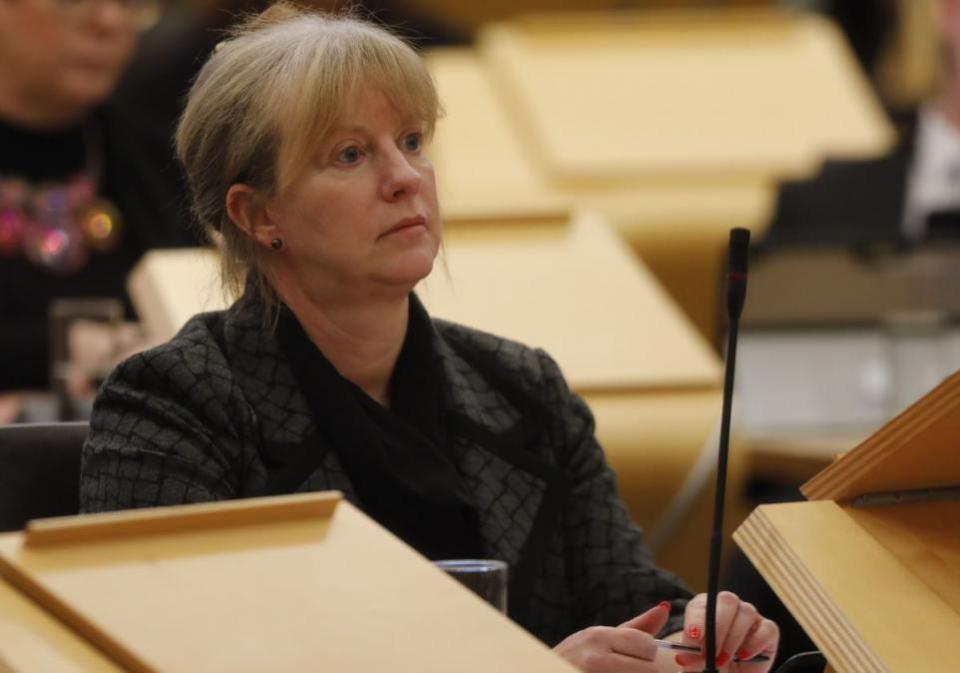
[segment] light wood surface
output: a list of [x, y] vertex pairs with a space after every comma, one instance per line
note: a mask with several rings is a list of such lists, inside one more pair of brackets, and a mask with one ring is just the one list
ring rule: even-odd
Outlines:
[[[956, 502], [935, 512], [928, 509], [922, 516], [929, 526], [943, 524], [932, 548], [926, 539], [918, 545], [912, 524], [878, 538], [874, 526], [864, 526], [864, 518], [878, 515], [844, 508], [831, 500], [761, 506], [735, 534], [735, 539], [838, 673], [946, 671], [954, 655], [954, 637], [960, 630], [960, 605], [957, 601], [957, 556], [960, 545], [956, 522], [960, 515]], [[929, 553], [944, 553], [937, 562], [954, 564], [949, 570], [952, 592], [944, 592], [915, 561]], [[890, 547], [907, 546], [898, 554], [891, 553]]]
[[717, 291], [724, 249], [730, 227], [744, 226], [760, 232], [772, 213], [775, 191], [770, 177], [721, 173], [681, 177], [656, 175], [645, 179], [588, 180], [559, 182], [549, 176], [514, 121], [513, 114], [501, 97], [483, 58], [475, 50], [447, 49], [430, 51], [426, 57], [446, 110], [429, 151], [437, 169], [439, 193], [444, 212], [451, 218], [469, 218], [551, 216], [575, 206], [601, 213], [628, 242], [663, 284], [701, 333], [710, 337], [716, 332]]
[[0, 673], [119, 673], [123, 670], [98, 650], [8, 583], [4, 578], [0, 576]]
[[628, 390], [717, 387], [721, 373], [716, 357], [656, 281], [600, 217], [580, 212], [571, 218], [524, 221], [516, 218], [448, 224], [445, 236], [445, 265], [439, 265], [417, 291], [432, 315], [483, 329], [545, 350], [559, 362], [571, 386], [582, 393], [598, 390]]
[[224, 308], [231, 301], [221, 288], [218, 257], [211, 248], [183, 248], [179, 249], [157, 249], [146, 252], [131, 271], [126, 280], [127, 289], [138, 315], [153, 337], [162, 340], [170, 339], [190, 317], [197, 313]]
[[813, 502], [763, 506], [754, 511], [734, 535], [737, 542], [838, 673], [877, 671], [904, 672], [948, 670], [953, 655], [953, 639], [960, 630], [960, 501], [955, 497], [887, 502], [865, 501], [859, 495], [960, 486], [960, 466], [955, 456], [960, 410], [960, 376], [957, 372], [801, 488]]
[[808, 482], [801, 489], [808, 498], [844, 501], [863, 494], [889, 491], [938, 487], [960, 486], [960, 463], [957, 452], [957, 439], [960, 434], [960, 373], [958, 371], [835, 463]]
[[[446, 215], [458, 218], [549, 215], [576, 207], [599, 210], [632, 240], [635, 236], [650, 236], [654, 242], [659, 232], [651, 229], [651, 224], [667, 227], [678, 222], [722, 222], [728, 225], [759, 226], [772, 209], [772, 179], [765, 175], [704, 174], [675, 176], [656, 174], [641, 180], [619, 175], [607, 180], [557, 181], [546, 168], [541, 157], [530, 147], [528, 134], [518, 124], [512, 107], [508, 104], [485, 57], [477, 50], [457, 48], [429, 50], [424, 57], [435, 79], [445, 111], [429, 150], [437, 171], [439, 196]], [[685, 239], [693, 233], [673, 230], [672, 235]], [[598, 122], [593, 114], [584, 117], [585, 122]]]
[[445, 215], [460, 218], [478, 217], [555, 215], [568, 212], [573, 200], [556, 189], [538, 169], [509, 118], [487, 71], [475, 50], [463, 48], [430, 49], [424, 56], [435, 82], [446, 114], [438, 123], [428, 152], [435, 166], [439, 199]]
[[244, 527], [235, 526], [32, 548], [24, 547], [22, 533], [0, 535], [0, 569], [12, 581], [131, 671], [170, 672], [355, 671], [440, 672], [457, 671], [549, 671], [572, 673], [573, 669], [539, 642], [344, 501], [331, 516]]
[[725, 8], [712, 11], [650, 11], [635, 13], [534, 16], [489, 27], [476, 50], [450, 49], [428, 51], [427, 60], [446, 110], [431, 150], [437, 169], [441, 200], [447, 214], [468, 216], [525, 215], [571, 207], [597, 210], [624, 236], [708, 340], [715, 340], [723, 250], [729, 229], [737, 225], [761, 233], [772, 216], [778, 178], [810, 174], [826, 156], [851, 156], [881, 153], [893, 139], [893, 131], [837, 30], [819, 18], [760, 10], [738, 11]]
[[694, 174], [720, 171], [782, 176], [808, 174], [828, 153], [849, 156], [875, 155], [888, 148], [893, 139], [883, 113], [838, 30], [830, 22], [813, 14], [728, 9], [709, 11], [672, 11], [628, 14], [545, 15], [489, 27], [481, 34], [481, 47], [524, 138], [551, 174], [563, 179], [594, 179], [669, 173]]
[[321, 494], [309, 494], [270, 497], [165, 507], [161, 509], [136, 510], [107, 513], [94, 517], [65, 516], [28, 521], [25, 531], [24, 546], [33, 548], [79, 542], [94, 542], [116, 538], [130, 539], [137, 536], [157, 535], [162, 533], [218, 529], [235, 526], [265, 525], [269, 523], [330, 516], [342, 498], [338, 491]]

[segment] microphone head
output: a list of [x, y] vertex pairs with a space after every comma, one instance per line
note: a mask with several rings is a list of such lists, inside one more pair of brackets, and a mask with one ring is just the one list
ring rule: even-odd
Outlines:
[[743, 277], [747, 276], [750, 237], [750, 230], [745, 228], [733, 228], [730, 232], [728, 254], [728, 272], [731, 276], [738, 277]]

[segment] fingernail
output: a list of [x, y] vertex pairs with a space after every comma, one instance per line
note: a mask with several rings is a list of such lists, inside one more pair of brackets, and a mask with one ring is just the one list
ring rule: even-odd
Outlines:
[[687, 633], [689, 637], [695, 640], [699, 640], [701, 638], [702, 632], [700, 628], [696, 626], [691, 626], [687, 628]]
[[737, 659], [741, 661], [747, 661], [750, 657], [750, 652], [745, 649], [739, 649], [736, 654]]
[[685, 666], [689, 661], [686, 655], [682, 654], [677, 654], [675, 657], [675, 661], [679, 666]]
[[671, 608], [671, 604], [667, 601], [663, 601], [659, 603], [657, 607], [661, 609], [665, 609], [669, 610]]
[[716, 664], [721, 667], [725, 665], [730, 659], [730, 655], [726, 652], [721, 652], [716, 658]]

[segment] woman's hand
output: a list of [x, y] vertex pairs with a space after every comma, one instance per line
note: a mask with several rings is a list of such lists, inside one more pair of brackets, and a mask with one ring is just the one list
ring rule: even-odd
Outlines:
[[[779, 628], [771, 620], [763, 618], [752, 604], [742, 601], [733, 593], [725, 591], [719, 593], [717, 599], [716, 634], [717, 668], [726, 673], [766, 673], [772, 665], [779, 641]], [[699, 594], [687, 604], [681, 643], [705, 649], [706, 594]], [[681, 653], [676, 656], [676, 661], [683, 671], [701, 671], [705, 663], [705, 654]], [[769, 661], [753, 663], [731, 661], [736, 657], [744, 661], [759, 654], [769, 656]]]
[[666, 625], [670, 612], [670, 603], [664, 602], [618, 627], [594, 626], [574, 633], [556, 646], [554, 651], [584, 673], [652, 673], [659, 670], [654, 662], [658, 651], [654, 636]]

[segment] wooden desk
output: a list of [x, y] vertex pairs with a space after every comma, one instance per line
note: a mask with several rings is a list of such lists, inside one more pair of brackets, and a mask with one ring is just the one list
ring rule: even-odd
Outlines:
[[439, 124], [430, 152], [437, 170], [440, 198], [445, 213], [453, 218], [518, 217], [550, 216], [577, 206], [600, 212], [626, 239], [702, 334], [710, 339], [714, 336], [722, 255], [729, 228], [743, 225], [759, 231], [772, 213], [774, 190], [768, 180], [749, 176], [713, 176], [681, 181], [663, 180], [557, 184], [544, 173], [529, 148], [524, 145], [480, 55], [469, 49], [431, 51], [426, 58], [438, 85], [447, 114]]
[[772, 12], [727, 10], [720, 12], [656, 12], [538, 17], [489, 27], [482, 36], [477, 50], [436, 50], [426, 55], [447, 112], [439, 126], [432, 150], [446, 213], [453, 216], [523, 215], [572, 207], [597, 210], [622, 233], [708, 341], [714, 340], [723, 250], [729, 228], [742, 225], [760, 233], [771, 217], [777, 179], [811, 172], [825, 156], [880, 154], [892, 140], [892, 130], [837, 32], [821, 19]]
[[481, 33], [480, 49], [522, 138], [550, 177], [574, 181], [674, 176], [685, 179], [692, 175], [741, 174], [779, 177], [804, 175], [816, 169], [827, 154], [857, 157], [877, 155], [894, 140], [882, 109], [834, 24], [817, 15], [765, 10], [722, 10], [543, 15], [490, 26]]
[[91, 645], [13, 587], [0, 576], [0, 673], [27, 673], [38, 672], [75, 673], [121, 673], [121, 669]]
[[418, 294], [433, 315], [476, 327], [535, 346], [543, 347], [560, 363], [572, 387], [582, 393], [610, 390], [632, 391], [662, 389], [717, 388], [721, 374], [717, 358], [645, 267], [637, 262], [601, 216], [580, 212], [571, 217], [527, 219], [520, 218], [473, 220], [446, 219], [444, 262], [435, 266], [434, 273], [418, 287]]
[[[0, 534], [0, 570], [50, 612], [56, 613], [132, 673], [261, 673], [265, 671], [366, 673], [387, 670], [397, 673], [487, 673], [575, 673], [573, 668], [539, 641], [346, 502], [335, 491], [126, 511], [49, 520], [22, 533]], [[21, 671], [72, 669], [37, 666]]]

